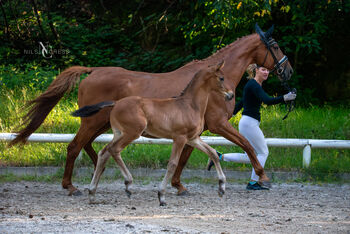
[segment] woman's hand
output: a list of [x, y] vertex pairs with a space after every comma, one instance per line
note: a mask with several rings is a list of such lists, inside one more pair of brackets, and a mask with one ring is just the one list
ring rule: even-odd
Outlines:
[[296, 99], [296, 93], [290, 92], [286, 94], [283, 96], [285, 103], [287, 101], [291, 101]]

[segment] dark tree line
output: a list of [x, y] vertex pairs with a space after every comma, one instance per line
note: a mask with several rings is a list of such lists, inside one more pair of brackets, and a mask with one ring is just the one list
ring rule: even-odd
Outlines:
[[[163, 72], [175, 69], [194, 59], [202, 59], [242, 36], [252, 33], [256, 21], [264, 30], [275, 23], [274, 37], [289, 58], [295, 70], [292, 83], [299, 91], [298, 99], [305, 104], [310, 103], [321, 104], [327, 102], [347, 103], [350, 98], [350, 61], [349, 57], [350, 45], [350, 1], [336, 0], [244, 0], [240, 1], [226, 0], [199, 0], [195, 1], [177, 0], [143, 0], [125, 1], [101, 0], [97, 1], [87, 0], [0, 0], [0, 57], [2, 64], [0, 70], [0, 79], [3, 88], [13, 88], [16, 80], [10, 74], [12, 69], [29, 70], [33, 67], [38, 67], [44, 71], [63, 69], [72, 65], [97, 66], [121, 66], [129, 69], [153, 72]], [[275, 93], [283, 92], [276, 79], [271, 78], [267, 84]], [[48, 50], [46, 56], [42, 56], [43, 46]], [[18, 85], [28, 85], [25, 83], [18, 81]], [[38, 81], [27, 79], [27, 83]]]

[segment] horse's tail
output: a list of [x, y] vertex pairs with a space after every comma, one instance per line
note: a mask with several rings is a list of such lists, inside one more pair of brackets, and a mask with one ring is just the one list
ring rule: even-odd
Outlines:
[[77, 117], [88, 117], [93, 115], [97, 113], [102, 109], [106, 107], [114, 106], [115, 104], [115, 102], [113, 101], [105, 101], [94, 105], [88, 105], [81, 108], [71, 113], [72, 116]]
[[50, 85], [45, 92], [35, 99], [28, 102], [26, 107], [30, 108], [27, 114], [23, 118], [23, 124], [21, 125], [26, 125], [26, 127], [19, 131], [15, 138], [9, 143], [10, 147], [18, 143], [25, 143], [27, 139], [43, 122], [47, 116], [53, 108], [60, 100], [64, 95], [72, 90], [80, 80], [80, 75], [92, 72], [92, 68], [85, 67], [79, 66], [74, 66], [65, 70], [60, 74], [57, 77]]

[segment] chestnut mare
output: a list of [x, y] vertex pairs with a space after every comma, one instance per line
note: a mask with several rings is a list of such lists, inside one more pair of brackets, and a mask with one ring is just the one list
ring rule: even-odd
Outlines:
[[153, 137], [173, 139], [173, 143], [172, 152], [167, 166], [167, 170], [163, 180], [159, 185], [158, 196], [161, 207], [165, 205], [165, 193], [167, 184], [170, 178], [174, 173], [178, 163], [183, 148], [187, 144], [198, 149], [207, 154], [215, 163], [219, 179], [219, 196], [223, 195], [225, 191], [225, 183], [226, 179], [221, 167], [215, 150], [201, 140], [200, 135], [204, 128], [204, 118], [210, 93], [214, 93], [220, 96], [224, 96], [227, 100], [231, 100], [234, 95], [230, 87], [224, 87], [224, 76], [222, 71], [220, 70], [224, 63], [222, 62], [217, 65], [204, 68], [197, 72], [183, 91], [178, 97], [161, 99], [151, 98], [144, 98], [137, 96], [130, 96], [117, 101], [102, 102], [95, 105], [83, 107], [73, 113], [72, 116], [87, 117], [95, 114], [101, 109], [107, 107], [114, 106], [110, 113], [110, 122], [114, 135], [113, 140], [103, 149], [99, 152], [97, 164], [95, 172], [89, 188], [89, 194], [90, 202], [95, 202], [95, 195], [99, 181], [106, 163], [111, 155], [118, 164], [125, 179], [126, 191], [127, 195], [130, 196], [129, 186], [132, 182], [132, 176], [123, 161], [120, 154], [123, 149], [133, 141], [138, 138], [144, 133]]
[[[204, 60], [190, 62], [176, 70], [166, 73], [150, 73], [131, 71], [118, 67], [84, 67], [76, 66], [66, 69], [53, 81], [45, 92], [35, 99], [29, 102], [30, 110], [23, 120], [26, 127], [21, 130], [14, 140], [10, 142], [10, 146], [19, 143], [25, 143], [27, 139], [43, 122], [49, 113], [65, 94], [69, 91], [79, 82], [81, 74], [90, 73], [80, 84], [78, 92], [78, 107], [89, 105], [108, 100], [117, 100], [129, 96], [137, 96], [157, 98], [166, 98], [179, 95], [183, 89], [197, 71], [211, 64], [215, 64], [222, 60], [226, 61], [225, 66], [222, 70], [226, 78], [226, 83], [234, 92], [248, 65], [252, 63], [256, 63], [274, 71], [278, 76], [280, 80], [284, 82], [290, 79], [293, 69], [276, 42], [271, 37], [273, 27], [264, 33], [257, 24], [255, 28], [257, 33], [246, 36], [235, 41]], [[260, 164], [252, 147], [249, 143], [227, 120], [231, 118], [235, 104], [235, 100], [228, 102], [220, 95], [211, 92], [205, 116], [205, 129], [222, 136], [239, 146], [247, 153], [256, 172], [260, 178], [260, 182], [265, 182], [269, 180]], [[96, 137], [108, 130], [110, 126], [109, 120], [110, 108], [105, 108], [92, 117], [81, 119], [81, 125], [74, 139], [68, 146], [66, 163], [62, 183], [63, 188], [68, 189], [70, 195], [78, 195], [82, 193], [72, 185], [72, 176], [75, 160], [83, 147], [95, 165], [97, 164], [97, 155], [92, 147], [92, 143]], [[180, 182], [180, 175], [193, 149], [193, 146], [186, 145], [181, 155], [179, 163], [172, 180], [172, 186], [177, 187], [179, 196], [187, 191]]]

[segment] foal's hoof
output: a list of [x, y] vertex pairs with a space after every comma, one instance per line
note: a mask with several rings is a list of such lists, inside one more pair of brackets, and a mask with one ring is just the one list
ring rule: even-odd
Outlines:
[[219, 197], [223, 197], [223, 196], [225, 193], [225, 191], [221, 189], [219, 189], [218, 192]]
[[160, 202], [160, 206], [166, 206], [167, 205], [166, 202]]
[[101, 202], [97, 202], [94, 197], [93, 199], [91, 198], [90, 197], [89, 202], [90, 205], [94, 205], [101, 204]]
[[183, 191], [178, 191], [177, 196], [188, 196], [191, 194], [187, 191], [189, 190], [181, 190]]
[[126, 189], [125, 191], [128, 197], [129, 198], [130, 198], [132, 193], [128, 190]]
[[272, 185], [270, 181], [259, 181], [259, 183], [262, 188], [271, 189], [272, 187]]

